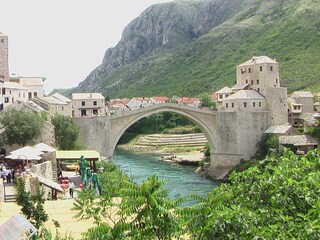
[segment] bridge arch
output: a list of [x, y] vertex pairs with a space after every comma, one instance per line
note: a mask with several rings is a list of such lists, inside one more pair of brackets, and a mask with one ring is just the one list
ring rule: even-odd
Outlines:
[[[210, 147], [211, 151], [215, 151], [215, 138], [212, 129], [212, 125], [214, 125], [215, 119], [215, 112], [208, 110], [203, 110], [182, 105], [166, 103], [167, 104], [159, 104], [120, 114], [111, 116], [110, 120], [112, 128], [111, 131], [110, 148], [112, 155], [120, 138], [129, 127], [141, 119], [149, 116], [153, 114], [164, 112], [173, 112], [185, 117], [196, 124], [201, 130], [204, 134], [207, 140]], [[125, 119], [125, 121], [122, 120]]]

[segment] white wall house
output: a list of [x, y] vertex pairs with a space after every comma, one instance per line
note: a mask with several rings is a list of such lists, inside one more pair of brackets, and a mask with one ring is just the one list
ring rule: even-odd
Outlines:
[[11, 77], [10, 80], [10, 82], [14, 82], [18, 83], [24, 87], [28, 89], [28, 99], [31, 99], [35, 97], [43, 97], [44, 95], [44, 79], [46, 78], [40, 77]]
[[73, 93], [72, 95], [72, 99], [73, 117], [84, 117], [99, 116], [103, 116], [106, 114], [105, 99], [102, 94], [98, 93]]
[[150, 98], [146, 98], [142, 97], [140, 98], [131, 98], [127, 104], [128, 107], [132, 110], [138, 109], [144, 107], [152, 105], [152, 102]]
[[3, 85], [2, 91], [3, 101], [4, 105], [2, 106], [5, 108], [9, 106], [16, 101], [20, 101], [27, 102], [28, 98], [28, 89], [24, 87], [17, 83], [13, 82], [4, 82]]

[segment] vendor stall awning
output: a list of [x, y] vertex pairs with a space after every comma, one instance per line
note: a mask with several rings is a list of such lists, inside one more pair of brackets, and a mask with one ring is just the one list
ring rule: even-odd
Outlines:
[[35, 174], [33, 172], [32, 175], [33, 176], [37, 177], [39, 182], [44, 185], [52, 189], [54, 189], [60, 192], [63, 192], [63, 190], [59, 184], [51, 180]]
[[100, 153], [94, 150], [80, 150], [76, 151], [56, 151], [56, 159], [59, 160], [80, 160], [80, 157], [83, 155], [86, 160], [99, 160], [100, 158]]

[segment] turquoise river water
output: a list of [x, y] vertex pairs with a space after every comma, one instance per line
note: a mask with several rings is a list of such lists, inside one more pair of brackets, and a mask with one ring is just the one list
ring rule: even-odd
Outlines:
[[[196, 194], [202, 196], [207, 196], [208, 192], [212, 191], [214, 187], [218, 186], [220, 182], [214, 182], [210, 180], [202, 178], [199, 174], [195, 173], [196, 166], [172, 166], [169, 162], [159, 161], [161, 156], [153, 153], [137, 153], [121, 150], [118, 149], [113, 156], [112, 161], [135, 182], [140, 184], [150, 176], [156, 174], [161, 179], [166, 179], [167, 181], [164, 186], [168, 191], [169, 198], [174, 199], [192, 194]], [[190, 205], [195, 202], [188, 200], [184, 204]]]

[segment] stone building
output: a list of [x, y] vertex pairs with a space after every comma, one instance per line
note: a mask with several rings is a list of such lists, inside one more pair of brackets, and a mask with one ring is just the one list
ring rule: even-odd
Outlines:
[[72, 96], [72, 105], [73, 111], [72, 116], [75, 117], [83, 117], [98, 116], [102, 116], [106, 115], [105, 99], [102, 94], [98, 93], [73, 93]]
[[251, 59], [237, 66], [237, 84], [250, 84], [249, 88], [256, 91], [265, 97], [266, 103], [266, 109], [270, 111], [271, 117], [271, 121], [272, 125], [285, 124], [288, 120], [287, 114], [283, 114], [287, 111], [287, 89], [280, 86], [280, 79], [278, 63], [270, 58], [266, 56], [258, 56]]
[[1, 32], [0, 33], [0, 79], [6, 81], [10, 80], [9, 79], [9, 73], [8, 56], [8, 36], [7, 36]]
[[48, 112], [50, 116], [58, 115], [69, 116], [67, 117], [72, 117], [72, 100], [58, 93], [56, 93], [51, 96], [45, 97], [35, 97], [32, 101], [34, 102], [43, 108]]
[[296, 91], [291, 94], [291, 96], [287, 98], [288, 104], [288, 116], [290, 124], [294, 125], [296, 127], [302, 127], [303, 123], [302, 124], [303, 121], [302, 116], [306, 114], [313, 114], [314, 112], [314, 97], [312, 93], [308, 91]]

